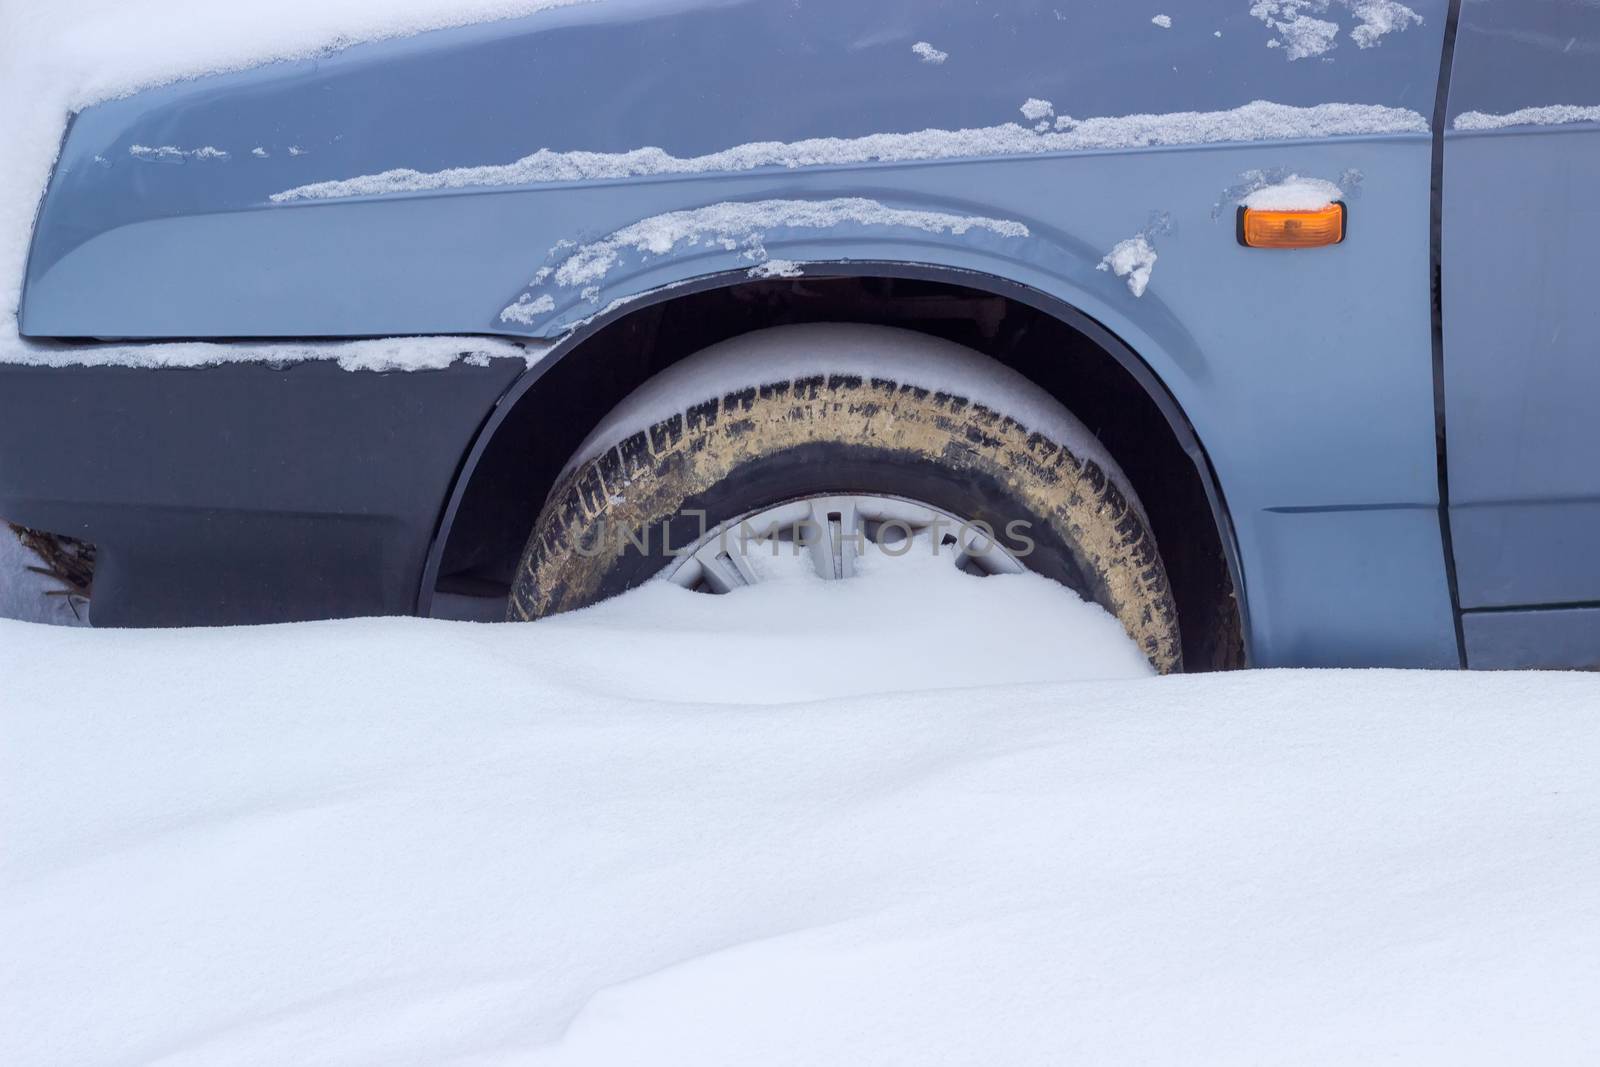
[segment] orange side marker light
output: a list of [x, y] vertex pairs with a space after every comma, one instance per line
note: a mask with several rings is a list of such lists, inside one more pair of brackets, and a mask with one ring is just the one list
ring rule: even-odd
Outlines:
[[1238, 217], [1237, 237], [1241, 245], [1254, 248], [1300, 249], [1339, 244], [1344, 240], [1347, 226], [1346, 205], [1341, 201], [1313, 211], [1288, 211], [1262, 210], [1240, 207]]

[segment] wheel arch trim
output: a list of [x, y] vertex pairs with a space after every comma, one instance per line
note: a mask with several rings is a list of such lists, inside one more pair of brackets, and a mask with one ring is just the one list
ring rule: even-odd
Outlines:
[[[1010, 299], [1046, 314], [1084, 335], [1120, 365], [1155, 404], [1201, 481], [1237, 597], [1247, 662], [1251, 653], [1249, 603], [1235, 526], [1215, 468], [1189, 417], [1160, 376], [1116, 333], [1069, 302], [1021, 282], [988, 273], [947, 266], [893, 261], [844, 260], [805, 263], [806, 277], [871, 277], [944, 282]], [[702, 292], [733, 287], [752, 281], [745, 270], [709, 274], [651, 290], [578, 323], [511, 384], [481, 424], [459, 466], [431, 540], [416, 599], [416, 614], [428, 616], [443, 556], [464, 497], [481, 460], [504, 421], [555, 366], [577, 356], [587, 343], [627, 316], [652, 306]]]

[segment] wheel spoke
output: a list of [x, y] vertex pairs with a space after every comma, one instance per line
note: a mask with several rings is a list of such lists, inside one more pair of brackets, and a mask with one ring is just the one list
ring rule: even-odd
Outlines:
[[864, 527], [853, 500], [847, 497], [825, 497], [814, 500], [808, 522], [808, 547], [816, 574], [827, 580], [836, 580], [855, 576], [864, 537]]
[[[661, 577], [677, 584], [720, 594], [792, 573], [786, 567], [769, 565], [764, 557], [753, 560], [746, 554], [771, 552], [774, 563], [787, 551], [805, 555], [794, 562], [829, 581], [853, 577], [862, 572], [863, 554], [869, 547], [868, 529], [881, 541], [886, 527], [894, 527], [896, 547], [901, 536], [938, 538], [939, 544], [932, 547], [959, 568], [985, 574], [1024, 572], [1024, 564], [984, 531], [936, 508], [893, 497], [837, 495], [796, 500], [731, 520], [708, 532], [706, 539], [688, 556], [662, 570]], [[882, 550], [885, 557], [898, 558], [907, 552]]]
[[969, 526], [957, 530], [957, 552], [953, 553], [958, 567], [964, 570], [968, 561], [985, 574], [1003, 574], [1022, 573], [1025, 569], [1021, 562], [1002, 548], [998, 540], [998, 534], [992, 538], [981, 528]]
[[865, 521], [855, 506], [854, 501], [846, 498], [840, 511], [841, 521], [838, 531], [839, 545], [835, 557], [839, 562], [839, 573], [842, 578], [854, 577], [859, 571], [858, 562], [866, 544], [866, 532]]
[[724, 551], [718, 539], [714, 539], [694, 554], [694, 558], [701, 566], [701, 579], [712, 592], [720, 594], [754, 583], [757, 577], [749, 570], [747, 562], [735, 551]]

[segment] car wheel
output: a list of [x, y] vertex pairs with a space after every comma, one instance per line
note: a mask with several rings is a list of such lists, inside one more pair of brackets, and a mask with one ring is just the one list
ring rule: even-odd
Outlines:
[[813, 324], [769, 329], [725, 341], [677, 363], [642, 385], [605, 418], [568, 462], [537, 521], [514, 578], [508, 618], [524, 621], [582, 607], [654, 579], [716, 594], [768, 579], [793, 560], [827, 578], [848, 578], [863, 567], [863, 555], [942, 554], [949, 564], [980, 575], [1030, 569], [1060, 582], [1113, 613], [1159, 672], [1181, 670], [1180, 632], [1168, 579], [1142, 507], [1124, 474], [1083, 424], [1035, 384], [976, 351], [919, 333], [876, 326]]

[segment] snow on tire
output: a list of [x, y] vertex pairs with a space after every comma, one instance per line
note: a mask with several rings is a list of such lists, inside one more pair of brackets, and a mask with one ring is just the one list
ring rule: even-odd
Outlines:
[[1113, 614], [1159, 672], [1182, 669], [1180, 632], [1168, 578], [1142, 508], [1124, 474], [1085, 427], [1037, 385], [979, 353], [940, 339], [888, 327], [818, 324], [760, 330], [708, 348], [653, 377], [615, 409], [579, 448], [545, 503], [517, 569], [507, 613], [512, 621], [533, 619], [589, 605], [652, 579], [708, 528], [765, 508], [826, 494], [871, 494], [921, 503], [999, 532], [1021, 523], [1031, 547], [1022, 560], [1029, 569], [1061, 582]]

